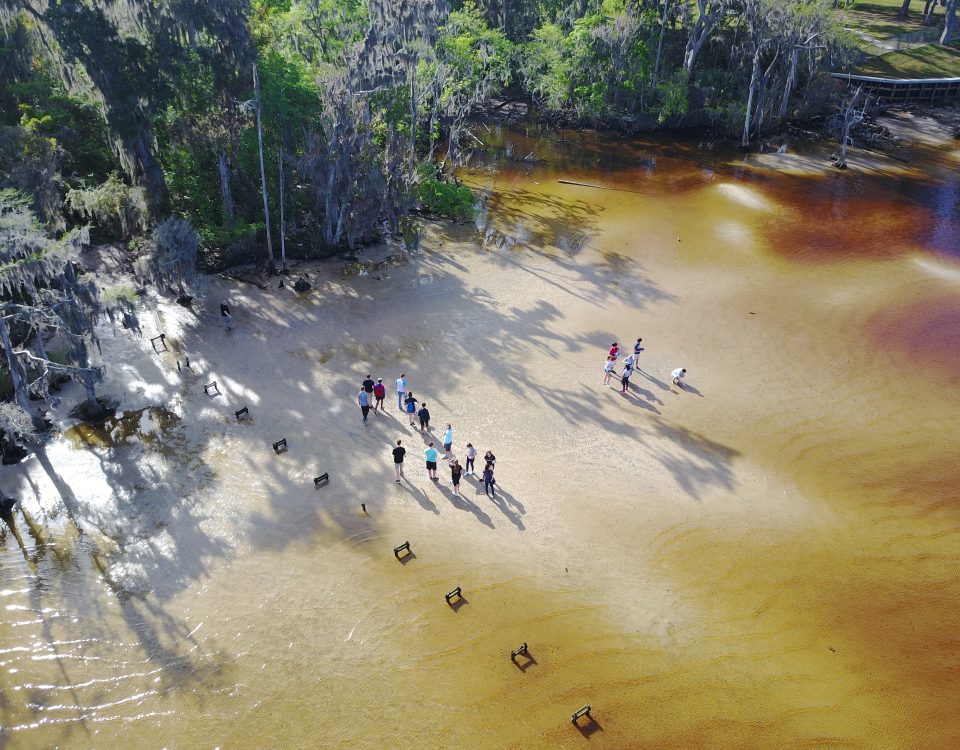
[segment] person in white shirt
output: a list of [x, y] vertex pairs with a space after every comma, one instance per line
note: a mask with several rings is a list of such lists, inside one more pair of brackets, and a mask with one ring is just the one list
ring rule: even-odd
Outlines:
[[404, 401], [407, 388], [407, 382], [405, 378], [405, 373], [401, 373], [401, 376], [396, 381], [398, 408], [402, 411], [404, 408]]
[[613, 374], [615, 374], [615, 368], [616, 360], [613, 356], [608, 357], [604, 367], [604, 378], [601, 385], [608, 385]]
[[678, 368], [673, 370], [671, 374], [673, 384], [682, 387], [681, 380], [685, 375], [687, 369], [683, 368]]

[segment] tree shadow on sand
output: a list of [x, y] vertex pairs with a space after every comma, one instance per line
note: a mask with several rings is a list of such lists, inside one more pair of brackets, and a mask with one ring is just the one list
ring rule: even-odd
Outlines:
[[[22, 503], [26, 500], [34, 511], [22, 510], [35, 542], [32, 561], [35, 585], [30, 588], [30, 607], [36, 618], [33, 649], [41, 648], [58, 666], [59, 676], [53, 685], [34, 688], [27, 703], [42, 711], [53, 698], [59, 703], [68, 695], [76, 713], [63, 728], [64, 735], [89, 732], [87, 720], [102, 715], [85, 668], [86, 661], [117, 664], [116, 688], [120, 693], [130, 673], [156, 674], [146, 694], [193, 685], [197, 695], [225, 686], [231, 661], [223, 652], [212, 652], [194, 637], [194, 629], [166, 609], [167, 600], [207, 574], [210, 561], [230, 555], [229, 547], [202, 530], [203, 515], [197, 512], [191, 494], [213, 478], [212, 473], [175, 426], [151, 447], [142, 435], [108, 446], [93, 442], [79, 445], [78, 458], [93, 456], [106, 484], [107, 496], [100, 485], [71, 484], [66, 478], [76, 466], [57, 470], [46, 446], [37, 447], [35, 455], [39, 471], [47, 476], [56, 494], [43, 494], [27, 463], [17, 490]], [[66, 612], [84, 612], [83, 625], [64, 641], [60, 621]], [[59, 533], [49, 529], [50, 522], [65, 515], [69, 522]], [[98, 580], [110, 593], [105, 601]], [[41, 521], [32, 518], [38, 507]]]
[[672, 445], [672, 450], [648, 443], [648, 450], [670, 473], [680, 488], [694, 499], [699, 499], [704, 487], [720, 487], [729, 491], [734, 489], [735, 481], [730, 462], [741, 454], [734, 449], [716, 442], [683, 427], [657, 419], [651, 423], [655, 437], [668, 439]]

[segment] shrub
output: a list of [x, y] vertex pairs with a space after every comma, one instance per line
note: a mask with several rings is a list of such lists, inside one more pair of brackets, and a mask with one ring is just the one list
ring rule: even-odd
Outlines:
[[434, 178], [422, 178], [417, 187], [417, 197], [424, 210], [432, 214], [456, 220], [468, 219], [473, 215], [474, 199], [472, 191], [467, 186], [448, 183]]
[[94, 188], [83, 188], [70, 190], [67, 194], [66, 201], [70, 209], [76, 213], [86, 221], [93, 221], [119, 239], [129, 237], [146, 229], [149, 215], [145, 192], [142, 187], [132, 187], [124, 183], [116, 173], [112, 173], [105, 182]]

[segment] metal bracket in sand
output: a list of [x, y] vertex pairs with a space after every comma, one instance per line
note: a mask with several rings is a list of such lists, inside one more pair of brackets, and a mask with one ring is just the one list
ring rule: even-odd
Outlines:
[[286, 437], [272, 444], [274, 450], [278, 455], [282, 453], [287, 451], [287, 442]]
[[322, 485], [329, 484], [329, 474], [325, 472], [319, 476], [315, 477], [313, 481], [316, 488]]
[[515, 662], [518, 655], [523, 655], [529, 658], [528, 649], [528, 645], [525, 641], [520, 647], [512, 651], [511, 652], [511, 661]]
[[221, 395], [218, 386], [217, 381], [213, 381], [203, 386], [205, 394], [209, 396], [214, 396]]
[[[405, 541], [404, 543], [394, 548], [393, 552], [395, 556], [398, 560], [408, 555], [412, 554], [409, 541]], [[401, 552], [404, 552], [405, 554], [401, 556]]]
[[447, 604], [451, 605], [452, 600], [456, 598], [461, 600], [463, 599], [460, 585], [459, 587], [458, 585], [454, 590], [444, 595]]
[[[157, 336], [150, 339], [152, 345], [155, 353], [160, 353], [168, 351], [165, 341], [165, 335], [166, 334], [162, 333]], [[158, 350], [156, 342], [159, 341], [163, 348]]]
[[246, 406], [236, 411], [235, 410], [235, 415], [238, 420], [241, 420], [245, 418], [249, 418], [249, 410]]
[[[189, 357], [185, 357], [183, 366], [187, 369], [191, 369]], [[177, 365], [178, 371], [182, 372], [181, 363], [178, 358]]]
[[577, 724], [579, 719], [584, 716], [592, 720], [593, 718], [591, 715], [591, 706], [588, 704], [576, 710], [572, 715], [572, 723]]

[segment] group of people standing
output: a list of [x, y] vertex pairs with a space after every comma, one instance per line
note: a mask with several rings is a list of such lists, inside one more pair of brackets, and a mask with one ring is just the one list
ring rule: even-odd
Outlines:
[[[447, 423], [442, 438], [443, 460], [447, 461], [451, 471], [451, 479], [454, 495], [458, 495], [462, 476], [476, 476], [475, 465], [477, 451], [471, 443], [466, 443], [465, 470], [453, 453], [454, 431], [451, 423]], [[431, 416], [426, 402], [420, 402], [409, 388], [405, 372], [396, 379], [397, 407], [408, 416], [410, 427], [416, 427], [415, 416], [419, 422], [420, 431], [429, 430]], [[384, 411], [385, 387], [380, 377], [374, 382], [369, 372], [358, 391], [357, 400], [361, 409], [363, 422], [367, 423], [370, 410]], [[483, 457], [484, 468], [481, 475], [487, 497], [496, 497], [494, 471], [496, 456], [488, 449]], [[431, 481], [438, 481], [437, 470], [440, 453], [433, 442], [429, 442], [424, 454], [427, 472]], [[392, 450], [397, 484], [404, 478], [403, 466], [407, 450], [398, 439]]]
[[[639, 356], [645, 349], [642, 345], [642, 337], [638, 337], [632, 348], [632, 352], [628, 354], [624, 361], [623, 368], [621, 372], [621, 393], [626, 393], [629, 388], [629, 379], [638, 367]], [[602, 385], [608, 385], [611, 379], [616, 373], [616, 363], [620, 353], [620, 348], [617, 342], [613, 342], [608, 352], [607, 359], [604, 366]], [[673, 384], [682, 387], [681, 381], [685, 376], [687, 371], [684, 367], [672, 370], [671, 375]]]

